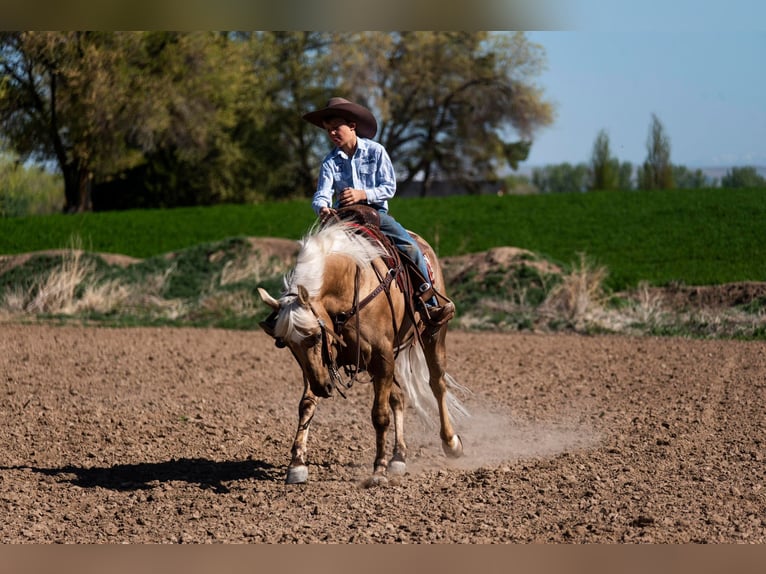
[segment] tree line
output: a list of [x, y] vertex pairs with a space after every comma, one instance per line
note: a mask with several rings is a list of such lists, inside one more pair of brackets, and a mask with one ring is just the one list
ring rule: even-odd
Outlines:
[[418, 181], [425, 196], [432, 181], [446, 178], [470, 187], [480, 180], [497, 179], [501, 170], [514, 169], [527, 157], [536, 130], [553, 122], [554, 110], [534, 81], [546, 62], [543, 47], [528, 41], [524, 33], [454, 32], [374, 32], [352, 33], [298, 32], [0, 32], [0, 151], [13, 156], [15, 166], [41, 165], [59, 172], [63, 180], [63, 212], [134, 207], [165, 207], [251, 201], [311, 195], [320, 159], [329, 151], [326, 135], [300, 118], [306, 111], [323, 106], [330, 97], [340, 95], [372, 108], [381, 124], [376, 139], [387, 147], [402, 182]]
[[730, 168], [720, 181], [705, 175], [701, 169], [692, 170], [682, 165], [674, 165], [671, 160], [671, 143], [664, 127], [657, 115], [653, 113], [646, 145], [647, 153], [645, 161], [635, 168], [630, 162], [621, 162], [611, 153], [609, 136], [606, 130], [600, 130], [593, 145], [590, 163], [550, 165], [533, 169], [531, 178], [513, 177], [508, 184], [510, 188], [547, 193], [583, 192], [593, 190], [625, 190], [696, 189], [719, 186], [728, 188], [749, 187], [766, 187], [766, 179], [752, 166]]

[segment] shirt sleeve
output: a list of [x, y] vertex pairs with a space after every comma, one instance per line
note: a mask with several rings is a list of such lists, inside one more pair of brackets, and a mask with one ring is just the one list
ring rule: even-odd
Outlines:
[[320, 210], [324, 207], [332, 207], [334, 191], [333, 187], [334, 179], [332, 171], [327, 160], [321, 163], [317, 184], [317, 188], [313, 196], [312, 205], [315, 214], [319, 215]]
[[374, 177], [374, 187], [365, 190], [368, 204], [381, 204], [394, 197], [396, 190], [396, 178], [394, 168], [387, 151], [381, 146], [377, 149], [376, 160], [376, 167]]

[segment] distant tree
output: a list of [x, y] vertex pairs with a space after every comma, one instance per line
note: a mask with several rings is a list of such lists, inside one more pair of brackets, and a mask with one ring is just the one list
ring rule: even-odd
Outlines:
[[649, 136], [647, 140], [647, 158], [642, 166], [638, 169], [637, 188], [646, 190], [659, 189], [672, 189], [674, 185], [672, 167], [670, 155], [671, 150], [670, 141], [661, 122], [657, 116], [653, 113]]
[[35, 165], [24, 165], [16, 155], [5, 152], [0, 149], [0, 218], [34, 215], [46, 215], [60, 211], [60, 201], [62, 183], [61, 176]]
[[550, 165], [533, 169], [532, 174], [532, 184], [538, 189], [540, 193], [578, 193], [586, 191], [589, 187], [590, 177], [590, 171], [588, 165], [584, 163], [574, 165], [565, 162], [560, 164]]
[[618, 188], [621, 190], [631, 190], [633, 187], [633, 181], [634, 165], [626, 161], [620, 163], [618, 174]]
[[524, 33], [456, 32], [146, 32], [33, 31], [0, 33], [0, 144], [26, 161], [57, 167], [63, 177], [65, 212], [85, 211], [98, 203], [101, 208], [167, 206], [241, 201], [312, 193], [319, 159], [329, 150], [326, 135], [300, 119], [307, 110], [323, 105], [330, 96], [341, 95], [371, 107], [381, 124], [376, 139], [385, 144], [403, 181], [423, 180], [425, 190], [435, 178], [450, 179], [469, 188], [483, 181], [498, 181], [497, 174], [527, 158], [536, 131], [553, 122], [553, 108], [534, 81], [545, 63], [543, 47], [528, 41]]
[[339, 76], [341, 92], [375, 110], [381, 125], [377, 139], [385, 145], [404, 181], [423, 180], [423, 194], [427, 194], [430, 182], [436, 178], [450, 179], [468, 187], [480, 181], [497, 179], [497, 171], [508, 166], [514, 169], [527, 157], [535, 131], [553, 122], [553, 108], [534, 81], [545, 62], [543, 47], [528, 41], [523, 33], [451, 32], [366, 32], [340, 35], [333, 45]]
[[757, 173], [756, 167], [748, 166], [746, 167], [735, 167], [730, 169], [721, 179], [721, 186], [725, 188], [765, 187], [766, 187], [766, 178]]
[[589, 188], [592, 190], [614, 190], [619, 188], [619, 174], [620, 169], [619, 160], [611, 155], [610, 148], [609, 137], [606, 130], [599, 131], [593, 146], [590, 168], [591, 168], [591, 180]]
[[503, 181], [505, 190], [505, 193], [518, 195], [529, 194], [538, 192], [538, 189], [533, 184], [528, 176], [520, 174], [513, 174], [505, 177]]
[[691, 170], [683, 165], [673, 165], [673, 179], [676, 187], [680, 189], [700, 189], [710, 187], [714, 187], [716, 183], [714, 179], [708, 178], [701, 169]]

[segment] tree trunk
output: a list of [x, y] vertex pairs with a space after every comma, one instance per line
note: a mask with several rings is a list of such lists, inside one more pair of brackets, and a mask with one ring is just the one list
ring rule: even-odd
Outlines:
[[78, 213], [88, 211], [92, 211], [92, 200], [91, 193], [93, 174], [85, 167], [78, 162], [69, 164], [64, 168], [65, 198], [64, 213]]
[[431, 181], [431, 176], [430, 163], [424, 170], [424, 174], [421, 186], [421, 192], [420, 196], [424, 197], [428, 196], [431, 189], [432, 179]]

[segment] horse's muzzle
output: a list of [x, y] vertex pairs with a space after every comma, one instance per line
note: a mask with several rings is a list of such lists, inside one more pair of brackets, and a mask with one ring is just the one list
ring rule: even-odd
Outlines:
[[314, 385], [311, 385], [311, 389], [313, 394], [321, 398], [329, 398], [333, 395], [334, 387], [332, 382], [333, 381], [329, 380], [324, 383], [320, 382]]

